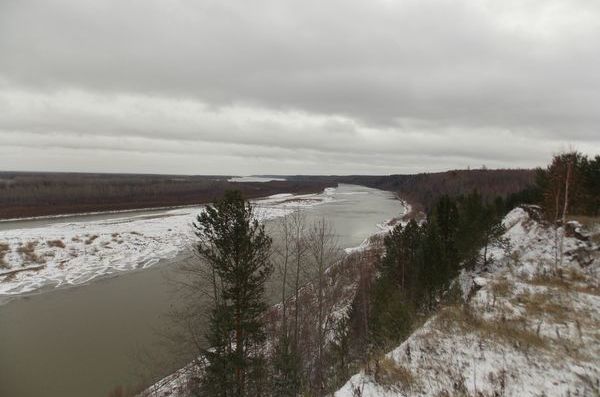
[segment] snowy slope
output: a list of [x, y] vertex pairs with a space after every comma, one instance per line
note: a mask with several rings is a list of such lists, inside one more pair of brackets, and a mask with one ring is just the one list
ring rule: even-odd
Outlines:
[[363, 397], [479, 395], [486, 396], [597, 396], [600, 392], [600, 258], [597, 236], [586, 235], [577, 224], [569, 223], [566, 228], [555, 228], [536, 220], [536, 208], [515, 208], [504, 220], [509, 248], [493, 252], [495, 261], [489, 270], [462, 274], [460, 278], [468, 302], [463, 305], [445, 307], [394, 350], [362, 372], [354, 376], [336, 393], [336, 397], [359, 396]]
[[[46, 227], [16, 229], [0, 231], [0, 295], [15, 295], [30, 292], [43, 287], [81, 284], [104, 275], [152, 266], [160, 260], [174, 258], [177, 254], [190, 246], [193, 235], [191, 223], [203, 207], [199, 206], [166, 211], [158, 215], [130, 215], [104, 220], [68, 222], [58, 222]], [[331, 201], [334, 189], [329, 188], [320, 194], [299, 195], [281, 194], [255, 201], [257, 217], [262, 220], [271, 219], [285, 214], [299, 207], [308, 207]], [[13, 270], [32, 269], [27, 271], [13, 272]]]

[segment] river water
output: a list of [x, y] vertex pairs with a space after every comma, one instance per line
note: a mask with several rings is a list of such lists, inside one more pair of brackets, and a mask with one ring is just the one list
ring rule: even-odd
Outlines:
[[[190, 257], [185, 251], [176, 258], [165, 261], [147, 269], [128, 272], [109, 278], [103, 278], [81, 286], [47, 291], [16, 299], [0, 307], [0, 397], [104, 397], [117, 385], [147, 384], [148, 380], [143, 375], [149, 373], [165, 375], [189, 362], [192, 357], [175, 353], [161, 344], [161, 332], [169, 321], [166, 315], [171, 309], [182, 304], [173, 292], [173, 285], [168, 280], [177, 277], [175, 270], [177, 263]], [[324, 217], [332, 224], [341, 247], [356, 247], [367, 237], [378, 230], [377, 225], [390, 218], [400, 216], [405, 208], [391, 193], [354, 185], [340, 185], [333, 194], [334, 200], [305, 210], [308, 221]], [[2, 227], [38, 227], [39, 223], [28, 222], [21, 225], [17, 221]], [[163, 211], [151, 211], [148, 216], [164, 216]], [[86, 222], [86, 217], [78, 216], [74, 222]], [[144, 363], [155, 362], [158, 367], [150, 368]]]

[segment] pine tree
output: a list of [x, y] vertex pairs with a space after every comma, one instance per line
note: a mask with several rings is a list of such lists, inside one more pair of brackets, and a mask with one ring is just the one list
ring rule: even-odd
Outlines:
[[456, 272], [459, 264], [456, 242], [458, 225], [458, 210], [455, 202], [449, 196], [445, 195], [440, 198], [432, 215], [433, 220], [437, 225], [437, 230], [439, 237], [441, 260], [439, 267], [443, 278], [447, 279]]
[[207, 207], [194, 224], [199, 241], [197, 251], [208, 267], [212, 276], [214, 306], [211, 314], [209, 328], [206, 336], [210, 348], [202, 352], [206, 362], [206, 369], [202, 390], [206, 395], [228, 397], [233, 396], [238, 397], [259, 395], [264, 382], [265, 359], [261, 348], [266, 338], [261, 318], [267, 307], [264, 298], [265, 283], [272, 271], [272, 266], [269, 259], [271, 239], [265, 232], [264, 227], [254, 218], [252, 206], [245, 201], [239, 191], [227, 191], [223, 199]]
[[596, 155], [593, 159], [589, 160], [586, 159], [585, 166], [583, 170], [583, 174], [585, 186], [586, 200], [584, 208], [585, 213], [591, 216], [596, 216], [600, 215], [600, 155]]

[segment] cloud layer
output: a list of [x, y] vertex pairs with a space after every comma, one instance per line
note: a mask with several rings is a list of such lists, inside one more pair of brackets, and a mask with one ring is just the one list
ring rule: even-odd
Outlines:
[[600, 153], [600, 46], [600, 3], [591, 0], [471, 1], [439, 0], [313, 1], [261, 0], [254, 2], [159, 0], [130, 1], [4, 0], [0, 5], [0, 169], [218, 174], [285, 173], [398, 173], [486, 165], [490, 167], [529, 167], [545, 163], [552, 153], [571, 146], [588, 153]]

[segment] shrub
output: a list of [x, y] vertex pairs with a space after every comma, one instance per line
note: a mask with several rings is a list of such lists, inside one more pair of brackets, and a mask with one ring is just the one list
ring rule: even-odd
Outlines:
[[0, 268], [6, 268], [9, 266], [8, 265], [5, 261], [5, 255], [10, 251], [10, 247], [8, 243], [2, 242], [0, 242]]
[[37, 241], [28, 241], [25, 245], [21, 245], [17, 248], [17, 252], [23, 257], [24, 264], [27, 263], [44, 263], [44, 259], [39, 257], [36, 253], [35, 249], [38, 243]]
[[375, 367], [374, 377], [378, 384], [385, 386], [398, 387], [402, 390], [406, 391], [412, 389], [416, 382], [415, 378], [410, 369], [407, 368], [398, 364], [392, 359], [384, 355], [383, 359], [376, 360]]
[[47, 241], [47, 245], [50, 247], [61, 248], [65, 248], [65, 245], [63, 241], [59, 239], [55, 239], [57, 240], [51, 240]]
[[89, 238], [85, 240], [85, 244], [88, 245], [92, 244], [99, 236], [97, 235], [93, 235], [89, 237], [87, 237]]

